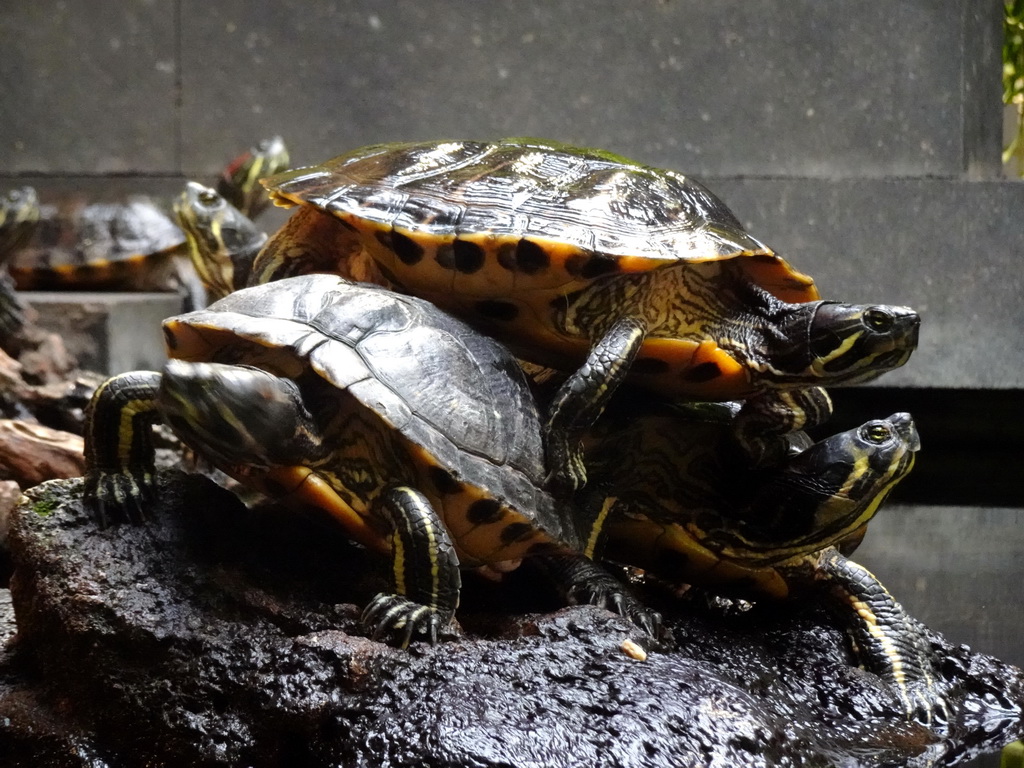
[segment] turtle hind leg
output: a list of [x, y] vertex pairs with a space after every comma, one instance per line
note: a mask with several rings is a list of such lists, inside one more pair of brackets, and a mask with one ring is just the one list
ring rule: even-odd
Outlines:
[[920, 624], [914, 620], [867, 569], [851, 561], [833, 547], [818, 555], [815, 566], [815, 578], [826, 585], [830, 593], [841, 605], [862, 665], [894, 687], [908, 717], [928, 725], [948, 718], [947, 705], [938, 688], [932, 661], [931, 645]]
[[391, 593], [379, 593], [364, 610], [361, 620], [374, 640], [385, 638], [404, 649], [417, 636], [424, 636], [432, 645], [437, 642], [439, 634], [451, 623], [458, 605], [461, 582], [459, 562], [447, 530], [425, 496], [412, 488], [401, 486], [387, 491], [380, 506], [385, 521], [389, 528], [392, 548]]
[[600, 565], [581, 554], [550, 554], [531, 558], [560, 590], [568, 603], [578, 605], [593, 605], [613, 612], [628, 619], [653, 638], [659, 638], [662, 630], [662, 618], [660, 614], [644, 605], [628, 588]]
[[771, 390], [748, 399], [742, 406], [733, 423], [732, 430], [736, 439], [755, 467], [765, 467], [779, 464], [795, 451], [802, 450], [807, 444], [797, 444], [791, 436], [795, 432], [823, 424], [832, 414], [832, 401], [823, 387], [809, 387], [804, 389], [782, 390]]
[[152, 441], [152, 426], [157, 417], [156, 398], [161, 376], [158, 372], [141, 371], [122, 374], [109, 379], [97, 389], [87, 409], [85, 428], [85, 450], [86, 470], [84, 496], [86, 504], [92, 507], [101, 526], [126, 522], [141, 523], [146, 519], [146, 506], [153, 501], [155, 494], [154, 448]]

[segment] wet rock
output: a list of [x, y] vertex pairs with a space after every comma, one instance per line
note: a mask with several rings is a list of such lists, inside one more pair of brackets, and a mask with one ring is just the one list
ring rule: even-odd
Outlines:
[[[0, 663], [0, 751], [37, 742], [41, 751], [63, 744], [63, 765], [121, 765], [485, 766], [916, 766], [949, 765], [1019, 737], [1024, 688], [1020, 670], [932, 637], [952, 719], [933, 728], [905, 721], [895, 694], [873, 676], [853, 667], [844, 635], [816, 605], [760, 606], [746, 611], [703, 599], [671, 600], [654, 590], [645, 595], [664, 612], [671, 636], [657, 646], [618, 616], [590, 607], [562, 608], [525, 567], [500, 584], [466, 577], [459, 638], [437, 646], [395, 650], [365, 638], [358, 627], [359, 610], [383, 585], [383, 563], [320, 522], [268, 507], [248, 510], [213, 482], [172, 472], [161, 475], [160, 498], [147, 525], [99, 529], [80, 504], [81, 480], [56, 481], [33, 488], [16, 511], [10, 539], [16, 568], [11, 589], [18, 622], [18, 639]], [[645, 661], [627, 643], [627, 639], [647, 652]]]

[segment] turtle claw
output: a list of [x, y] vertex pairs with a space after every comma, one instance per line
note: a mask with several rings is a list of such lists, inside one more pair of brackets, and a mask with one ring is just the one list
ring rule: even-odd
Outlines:
[[92, 507], [98, 525], [102, 528], [123, 523], [142, 524], [148, 519], [146, 508], [156, 499], [155, 476], [149, 470], [135, 473], [123, 472], [100, 472], [87, 479], [85, 494], [86, 503]]
[[436, 645], [441, 631], [448, 622], [436, 609], [415, 602], [401, 595], [382, 592], [375, 596], [362, 613], [361, 622], [375, 641], [386, 641], [398, 648], [407, 648], [414, 638], [422, 636], [430, 645]]
[[568, 594], [570, 601], [579, 604], [587, 604], [606, 609], [627, 619], [654, 639], [660, 637], [662, 630], [662, 618], [660, 613], [651, 609], [644, 605], [613, 578], [609, 575], [607, 580], [593, 581], [575, 586]]
[[571, 596], [574, 600], [608, 610], [622, 616], [638, 627], [655, 640], [662, 635], [662, 614], [649, 608], [627, 592], [621, 589], [616, 591], [591, 590], [587, 600], [581, 600], [575, 595]]
[[938, 693], [934, 688], [932, 681], [920, 681], [901, 691], [905, 710], [908, 719], [930, 728], [942, 727], [950, 722], [951, 718], [949, 705], [945, 697]]

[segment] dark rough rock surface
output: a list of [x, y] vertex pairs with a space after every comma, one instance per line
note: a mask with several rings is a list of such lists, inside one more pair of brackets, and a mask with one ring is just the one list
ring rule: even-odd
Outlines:
[[[1024, 690], [1022, 671], [932, 636], [952, 719], [934, 730], [903, 720], [895, 695], [875, 677], [852, 666], [844, 636], [818, 606], [761, 606], [745, 611], [694, 598], [673, 602], [653, 591], [647, 596], [664, 611], [671, 636], [656, 648], [624, 620], [596, 608], [559, 608], [525, 567], [499, 585], [467, 576], [461, 612], [462, 638], [399, 652], [363, 637], [357, 627], [359, 608], [383, 585], [377, 560], [320, 523], [267, 507], [250, 512], [208, 480], [167, 473], [149, 525], [98, 529], [79, 503], [81, 481], [55, 481], [32, 489], [14, 516], [11, 540], [15, 571], [11, 587], [19, 634], [0, 656], [0, 751], [17, 765], [98, 766], [107, 765], [496, 766], [950, 766], [1019, 737]], [[634, 660], [621, 649], [626, 638], [648, 648], [647, 661]]]

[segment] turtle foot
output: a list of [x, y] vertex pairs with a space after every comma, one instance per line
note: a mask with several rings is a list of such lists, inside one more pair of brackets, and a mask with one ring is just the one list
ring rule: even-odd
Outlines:
[[577, 604], [587, 604], [606, 609], [627, 619], [651, 637], [657, 639], [662, 634], [662, 618], [660, 613], [644, 605], [613, 578], [609, 576], [609, 580], [576, 585], [569, 593], [570, 601]]
[[445, 616], [437, 609], [417, 603], [401, 595], [381, 592], [367, 606], [361, 615], [361, 621], [373, 640], [385, 641], [396, 647], [405, 648], [416, 638], [421, 636], [432, 645], [437, 644], [439, 636], [450, 622], [450, 617]]
[[155, 500], [155, 477], [150, 471], [136, 472], [103, 472], [87, 477], [85, 491], [85, 502], [92, 507], [98, 525], [103, 528], [124, 523], [143, 524], [147, 518], [146, 507]]

